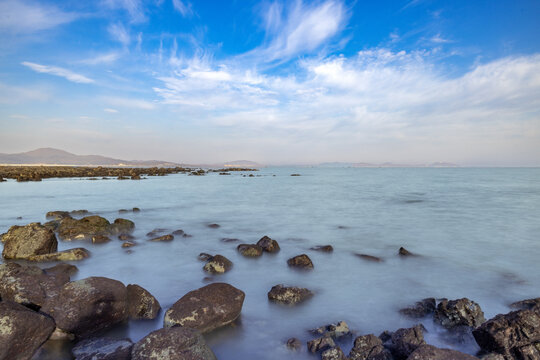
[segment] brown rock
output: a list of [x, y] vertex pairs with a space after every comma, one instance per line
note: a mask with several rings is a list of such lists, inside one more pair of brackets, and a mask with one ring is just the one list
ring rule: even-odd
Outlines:
[[381, 339], [372, 334], [360, 336], [355, 339], [353, 347], [350, 352], [349, 357], [350, 360], [392, 360], [392, 356], [390, 352], [386, 349], [383, 346]]
[[170, 234], [166, 235], [165, 235], [158, 237], [150, 239], [149, 241], [156, 242], [168, 242], [173, 240], [174, 238], [174, 236]]
[[267, 236], [263, 236], [257, 243], [263, 250], [263, 251], [271, 253], [275, 253], [280, 251], [280, 249], [279, 245], [277, 241]]
[[306, 288], [292, 287], [286, 287], [283, 285], [275, 285], [268, 293], [268, 299], [272, 301], [287, 304], [296, 304], [304, 301], [308, 299], [313, 296], [312, 292]]
[[108, 233], [113, 234], [131, 233], [135, 228], [135, 224], [131, 221], [126, 219], [120, 218], [116, 219], [115, 219], [114, 223], [110, 225], [108, 232]]
[[347, 323], [344, 321], [340, 321], [335, 324], [331, 324], [325, 325], [315, 329], [310, 330], [311, 333], [317, 335], [324, 335], [329, 336], [336, 340], [347, 336], [351, 335], [351, 333]]
[[383, 262], [383, 259], [375, 256], [364, 254], [354, 254], [358, 257], [364, 260], [374, 262]]
[[314, 353], [335, 347], [336, 345], [333, 339], [329, 336], [322, 336], [324, 337], [317, 338], [307, 342], [307, 347], [310, 352]]
[[124, 241], [126, 241], [133, 240], [135, 237], [129, 234], [121, 233], [123, 234], [118, 235], [118, 239]]
[[155, 319], [160, 311], [161, 307], [156, 298], [148, 291], [136, 284], [131, 284], [127, 286], [127, 305], [128, 314], [131, 319]]
[[417, 302], [412, 306], [405, 308], [399, 310], [400, 313], [408, 317], [413, 318], [421, 318], [433, 313], [436, 308], [436, 302], [435, 298], [426, 298]]
[[220, 228], [220, 225], [218, 224], [213, 223], [213, 224], [206, 225], [210, 228], [215, 229]]
[[414, 350], [406, 360], [478, 360], [478, 358], [474, 356], [462, 353], [454, 350], [437, 348], [433, 346], [429, 345], [423, 345]]
[[108, 220], [99, 216], [95, 215], [85, 217], [79, 220], [70, 217], [61, 219], [61, 220], [57, 230], [59, 238], [66, 240], [83, 239], [89, 238], [94, 235], [98, 235], [102, 234], [106, 235], [110, 233], [110, 224]]
[[71, 215], [66, 211], [50, 211], [46, 213], [46, 217], [47, 219], [60, 220], [66, 217], [71, 217]]
[[424, 329], [422, 325], [417, 325], [411, 328], [403, 328], [399, 329], [393, 333], [391, 337], [392, 345], [392, 353], [398, 360], [403, 359], [407, 359], [408, 356], [419, 347], [426, 344], [423, 335], [423, 329]]
[[302, 345], [300, 340], [296, 338], [292, 337], [294, 338], [289, 338], [286, 343], [287, 348], [291, 349], [289, 350], [294, 350], [296, 351], [301, 349]]
[[207, 263], [203, 266], [204, 271], [214, 274], [219, 274], [224, 273], [228, 271], [232, 268], [233, 264], [230, 260], [225, 257], [221, 255], [216, 255], [210, 258], [209, 258]]
[[523, 310], [526, 309], [540, 308], [540, 298], [535, 298], [533, 299], [528, 299], [520, 301], [515, 302], [511, 304], [510, 305], [511, 308]]
[[2, 254], [5, 259], [24, 259], [30, 256], [46, 254], [57, 251], [57, 240], [52, 230], [49, 229], [43, 226], [39, 223], [32, 223], [25, 226], [12, 226], [2, 238], [2, 242], [4, 242], [4, 248]]
[[89, 257], [90, 253], [86, 249], [82, 248], [75, 248], [62, 251], [48, 254], [31, 256], [26, 259], [32, 261], [38, 262], [61, 261], [77, 261], [82, 260]]
[[339, 346], [336, 346], [336, 347], [328, 349], [322, 352], [321, 356], [321, 360], [347, 360], [347, 358]]
[[46, 274], [53, 275], [67, 276], [67, 281], [65, 282], [68, 282], [71, 275], [73, 275], [78, 272], [78, 268], [74, 265], [65, 263], [61, 263], [54, 266], [47, 268], [43, 269]]
[[414, 256], [416, 255], [412, 253], [403, 247], [400, 247], [398, 252], [398, 256], [399, 255], [403, 257], [410, 256]]
[[92, 237], [92, 243], [99, 244], [106, 243], [110, 241], [110, 239], [108, 236], [104, 235], [95, 235], [93, 236]]
[[75, 356], [75, 360], [130, 360], [133, 343], [128, 339], [121, 339], [121, 340], [109, 338], [91, 338], [93, 339], [88, 339], [78, 342], [72, 350], [72, 354]]
[[315, 246], [310, 248], [310, 250], [312, 250], [324, 252], [333, 252], [334, 249], [333, 248], [331, 245], [318, 245], [320, 246]]
[[466, 298], [449, 301], [445, 299], [440, 302], [434, 314], [434, 320], [447, 329], [451, 329], [460, 326], [479, 327], [485, 320], [484, 315], [479, 305], [473, 301]]
[[130, 241], [126, 241], [124, 242], [123, 242], [121, 246], [124, 248], [127, 248], [132, 247], [138, 245], [134, 242]]
[[301, 254], [301, 255], [296, 256], [287, 260], [287, 264], [291, 267], [293, 267], [303, 269], [313, 269], [313, 264], [310, 258], [305, 254]]
[[241, 244], [237, 246], [237, 250], [244, 256], [249, 257], [258, 257], [262, 255], [263, 251], [262, 247], [258, 245], [248, 244]]

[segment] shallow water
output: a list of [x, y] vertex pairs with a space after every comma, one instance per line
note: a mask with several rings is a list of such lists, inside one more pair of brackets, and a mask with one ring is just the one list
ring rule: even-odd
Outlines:
[[[360, 335], [411, 326], [417, 322], [400, 316], [397, 310], [425, 297], [450, 298], [468, 297], [480, 304], [487, 318], [509, 311], [508, 304], [517, 300], [540, 296], [540, 169], [473, 169], [352, 168], [334, 169], [312, 168], [267, 168], [255, 173], [257, 177], [243, 177], [241, 172], [224, 177], [214, 173], [201, 177], [179, 174], [136, 181], [61, 179], [49, 179], [39, 183], [0, 183], [0, 232], [5, 232], [12, 225], [45, 220], [46, 211], [87, 209], [112, 221], [120, 216], [136, 222], [135, 235], [139, 244], [129, 255], [118, 240], [100, 246], [80, 241], [60, 242], [59, 250], [82, 246], [92, 251], [92, 257], [76, 264], [80, 268], [75, 280], [91, 276], [105, 276], [128, 283], [137, 283], [150, 291], [166, 309], [187, 292], [205, 285], [203, 263], [197, 260], [198, 253], [222, 254], [234, 262], [234, 269], [215, 279], [235, 285], [247, 294], [238, 324], [205, 336], [219, 359], [313, 359], [305, 351], [298, 353], [289, 352], [282, 343], [293, 335], [304, 341], [311, 339], [308, 329], [344, 319]], [[294, 308], [267, 302], [267, 293], [272, 286], [280, 283], [305, 287], [315, 291], [315, 297]], [[237, 243], [224, 243], [221, 238], [237, 238], [246, 243], [254, 243], [265, 234], [279, 241], [281, 252], [254, 259], [244, 258], [236, 252]], [[137, 341], [151, 331], [162, 327], [163, 311], [156, 321], [133, 321], [110, 334]], [[473, 354], [478, 350], [474, 343], [456, 343], [446, 340], [444, 332], [425, 319], [427, 343], [457, 349]], [[182, 229], [193, 236], [189, 238], [176, 237], [172, 243], [147, 243], [146, 233], [155, 228]], [[287, 267], [286, 259], [307, 252], [316, 267], [312, 272], [298, 272]], [[49, 344], [49, 351], [40, 353], [40, 359], [61, 358], [54, 344]], [[355, 257], [354, 252], [382, 257], [384, 262], [374, 263]], [[396, 253], [401, 245], [420, 256], [412, 258], [399, 258]], [[333, 244], [334, 252], [330, 254], [309, 250], [311, 246]], [[141, 213], [118, 214], [120, 208], [141, 207]], [[210, 223], [221, 224], [219, 229], [207, 228]], [[351, 341], [341, 344], [348, 352]]]

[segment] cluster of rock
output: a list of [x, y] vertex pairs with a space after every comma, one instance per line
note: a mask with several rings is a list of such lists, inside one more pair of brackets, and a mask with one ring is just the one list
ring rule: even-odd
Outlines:
[[262, 256], [263, 252], [272, 253], [276, 253], [280, 251], [279, 245], [277, 241], [267, 236], [263, 236], [256, 244], [241, 244], [237, 246], [237, 249], [240, 254], [246, 257], [257, 257]]

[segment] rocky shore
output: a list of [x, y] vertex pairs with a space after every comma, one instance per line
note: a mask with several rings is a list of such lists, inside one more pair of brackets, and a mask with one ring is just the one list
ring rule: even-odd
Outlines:
[[[43, 224], [35, 222], [22, 226], [12, 226], [2, 237], [4, 263], [0, 265], [0, 360], [37, 358], [44, 343], [61, 341], [71, 344], [73, 358], [78, 359], [177, 359], [196, 360], [217, 359], [205, 340], [205, 335], [236, 323], [240, 317], [246, 294], [240, 289], [218, 280], [220, 274], [235, 270], [233, 261], [250, 261], [244, 257], [274, 256], [278, 251], [288, 251], [274, 239], [264, 235], [256, 244], [241, 244], [237, 246], [237, 258], [229, 259], [219, 254], [200, 253], [199, 259], [205, 263], [201, 270], [211, 276], [210, 284], [179, 295], [178, 300], [164, 311], [163, 326], [134, 343], [130, 340], [104, 337], [104, 332], [127, 322], [154, 319], [162, 312], [159, 299], [137, 284], [125, 284], [114, 279], [96, 276], [73, 281], [71, 277], [78, 270], [75, 265], [64, 263], [87, 259], [92, 253], [83, 247], [75, 247], [58, 253], [58, 241], [79, 241], [88, 245], [110, 241], [115, 237], [123, 241], [122, 248], [138, 244], [131, 234], [137, 224], [121, 217], [112, 221], [85, 210], [70, 211], [52, 211], [46, 214], [49, 221]], [[523, 300], [509, 305], [509, 312], [486, 320], [480, 304], [467, 298], [445, 299], [426, 298], [398, 311], [404, 317], [418, 320], [418, 324], [409, 328], [390, 329], [378, 335], [361, 333], [350, 328], [345, 320], [308, 330], [311, 339], [304, 344], [297, 338], [302, 334], [275, 333], [292, 352], [307, 352], [325, 360], [540, 360], [540, 298]], [[317, 295], [316, 291], [288, 284], [277, 284], [267, 291], [268, 300], [280, 306], [293, 307]], [[456, 344], [466, 341], [476, 342], [481, 350], [475, 356], [454, 350], [435, 347], [427, 343], [424, 335], [427, 331], [420, 321], [433, 321], [435, 326]], [[288, 259], [282, 266], [304, 273], [312, 271], [316, 265], [308, 254], [287, 254]], [[169, 233], [164, 229], [156, 229], [147, 234], [148, 240], [157, 247], [162, 242], [174, 241], [175, 237], [189, 237], [182, 229]], [[405, 258], [422, 256], [400, 247], [392, 256]], [[55, 266], [42, 268], [35, 264], [43, 261], [58, 262]], [[316, 252], [329, 252], [332, 247], [328, 245], [314, 248]], [[371, 255], [361, 254], [362, 259], [372, 261]], [[210, 229], [218, 229], [220, 224], [209, 224]], [[136, 208], [122, 212], [141, 211]]]

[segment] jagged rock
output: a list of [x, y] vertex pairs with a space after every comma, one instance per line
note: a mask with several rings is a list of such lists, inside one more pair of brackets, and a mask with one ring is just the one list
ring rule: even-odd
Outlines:
[[132, 352], [132, 360], [164, 360], [168, 359], [189, 360], [217, 360], [211, 349], [207, 346], [203, 338], [199, 332], [193, 329], [186, 327], [175, 326], [175, 327], [159, 329], [149, 334], [134, 345]]
[[310, 248], [310, 250], [318, 251], [323, 252], [333, 252], [334, 249], [333, 248], [331, 245], [318, 245], [320, 246], [315, 246]]
[[436, 302], [435, 298], [425, 298], [420, 301], [416, 302], [413, 306], [407, 307], [399, 310], [400, 313], [408, 317], [413, 318], [421, 318], [433, 313], [436, 308]]
[[237, 250], [241, 253], [241, 255], [248, 257], [257, 257], [262, 255], [263, 251], [262, 247], [258, 245], [250, 244], [241, 244], [237, 246]]
[[71, 333], [78, 337], [84, 337], [124, 321], [128, 318], [127, 305], [127, 289], [121, 282], [112, 279], [101, 277], [90, 277], [85, 279], [71, 282], [64, 285], [56, 296], [47, 299], [42, 311], [50, 315], [54, 318], [57, 327], [67, 333]]
[[72, 352], [73, 356], [75, 356], [75, 360], [130, 360], [133, 344], [131, 340], [127, 339], [97, 338], [93, 338], [91, 339], [87, 339], [79, 342], [73, 347]]
[[383, 259], [375, 256], [364, 254], [358, 254], [357, 252], [356, 256], [364, 260], [365, 260], [373, 262], [383, 262]]
[[30, 359], [38, 349], [50, 336], [55, 328], [54, 321], [49, 317], [31, 310], [19, 304], [4, 299], [0, 304], [0, 359], [4, 360], [19, 359]]
[[349, 360], [392, 360], [392, 356], [390, 352], [386, 349], [384, 347], [381, 339], [372, 334], [361, 336], [355, 338], [354, 345], [349, 354]]
[[164, 327], [170, 327], [177, 325], [194, 328], [204, 333], [229, 324], [236, 320], [240, 314], [245, 296], [244, 292], [226, 283], [213, 283], [196, 290], [189, 292], [180, 299], [166, 312], [164, 320]]
[[221, 255], [216, 255], [210, 258], [209, 258], [207, 263], [205, 264], [203, 268], [206, 272], [214, 274], [219, 274], [224, 273], [228, 271], [232, 268], [233, 264], [230, 260], [225, 257]]
[[287, 260], [287, 264], [291, 267], [293, 267], [301, 269], [313, 269], [313, 264], [310, 258], [305, 254], [301, 254], [301, 255], [296, 256]]
[[391, 338], [392, 344], [391, 349], [392, 353], [397, 360], [406, 359], [414, 351], [420, 346], [426, 344], [423, 335], [423, 331], [424, 329], [422, 325], [417, 325], [411, 328], [403, 328], [399, 329], [392, 334]]
[[344, 321], [337, 322], [339, 323], [325, 325], [315, 329], [310, 330], [311, 333], [317, 335], [324, 335], [332, 337], [334, 339], [339, 339], [343, 337], [351, 335], [351, 333], [347, 323]]
[[540, 298], [535, 298], [533, 299], [528, 299], [520, 301], [515, 302], [511, 304], [510, 305], [511, 308], [523, 310], [526, 309], [540, 308]]
[[280, 249], [279, 245], [277, 241], [267, 236], [263, 236], [257, 243], [263, 250], [264, 251], [270, 253], [275, 253], [280, 251]]
[[292, 337], [294, 338], [289, 338], [286, 343], [287, 348], [291, 349], [289, 350], [294, 350], [296, 351], [301, 349], [302, 345], [300, 340], [296, 338]]
[[336, 346], [336, 347], [328, 349], [322, 352], [321, 356], [321, 360], [347, 360], [347, 358], [339, 346]]
[[451, 329], [460, 326], [479, 327], [485, 320], [484, 315], [479, 305], [473, 301], [466, 298], [449, 301], [445, 299], [440, 302], [434, 314], [434, 320], [447, 329]]
[[458, 351], [447, 349], [443, 349], [439, 348], [429, 345], [423, 345], [418, 347], [415, 351], [411, 353], [407, 360], [478, 360], [478, 358], [474, 356], [462, 353]]
[[536, 360], [540, 359], [540, 342], [536, 342], [538, 343], [531, 344], [518, 348], [514, 349], [513, 353], [514, 353], [515, 358], [519, 359], [528, 360]]
[[59, 238], [66, 240], [83, 239], [89, 238], [94, 235], [107, 235], [110, 231], [110, 224], [108, 220], [99, 216], [95, 215], [85, 217], [79, 220], [68, 217], [62, 218], [57, 230]]
[[57, 251], [57, 240], [52, 230], [49, 229], [43, 226], [39, 223], [32, 223], [25, 226], [12, 226], [7, 233], [2, 236], [2, 242], [4, 242], [4, 247], [2, 255], [5, 259], [25, 259], [30, 256], [46, 254]]
[[161, 307], [158, 301], [150, 292], [138, 285], [134, 284], [130, 284], [126, 287], [127, 291], [127, 306], [128, 314], [131, 319], [155, 319], [160, 311]]
[[75, 248], [62, 251], [48, 254], [31, 256], [26, 259], [32, 261], [38, 262], [61, 261], [77, 261], [82, 260], [89, 257], [90, 253], [86, 249], [82, 248]]
[[156, 242], [168, 242], [173, 240], [174, 238], [174, 236], [170, 234], [166, 235], [165, 235], [158, 237], [150, 239], [149, 241]]
[[296, 304], [304, 301], [308, 299], [313, 296], [312, 292], [306, 288], [292, 287], [286, 287], [283, 285], [275, 285], [268, 293], [268, 299], [272, 301], [288, 304]]
[[310, 352], [314, 353], [335, 347], [336, 345], [333, 339], [329, 336], [324, 336], [317, 338], [307, 342], [307, 347]]

